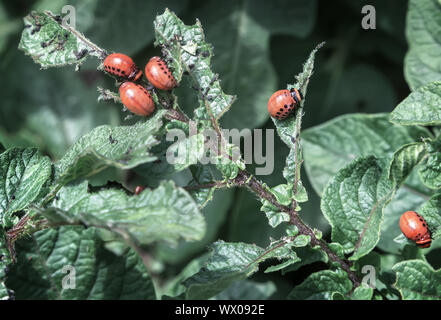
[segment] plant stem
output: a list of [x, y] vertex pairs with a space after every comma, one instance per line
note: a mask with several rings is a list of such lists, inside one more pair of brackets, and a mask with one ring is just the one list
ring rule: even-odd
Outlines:
[[[347, 272], [349, 278], [356, 288], [358, 286], [362, 283], [357, 276], [350, 268], [352, 264], [350, 261], [339, 257], [331, 250], [326, 242], [317, 238], [313, 230], [300, 219], [296, 210], [296, 205], [295, 201], [291, 207], [285, 206], [279, 203], [271, 192], [264, 187], [262, 183], [253, 176], [247, 170], [241, 170], [238, 174], [236, 178], [227, 182], [223, 182], [217, 181], [202, 185], [196, 186], [187, 186], [186, 189], [189, 190], [215, 187], [220, 188], [229, 185], [245, 186], [259, 197], [259, 198], [267, 200], [281, 211], [287, 213], [290, 217], [290, 224], [295, 225], [298, 229], [300, 234], [306, 235], [310, 236], [312, 246], [318, 245], [327, 255], [330, 261], [338, 263], [343, 270]], [[296, 183], [293, 190], [297, 190], [298, 179], [297, 172], [300, 172], [301, 163], [298, 159], [298, 154], [296, 157]], [[301, 119], [297, 120], [295, 134], [300, 136]], [[296, 136], [294, 144], [295, 145], [296, 153], [300, 151], [299, 137]], [[298, 114], [298, 118], [302, 118], [302, 114]], [[298, 112], [302, 112], [301, 108]]]
[[310, 227], [303, 223], [294, 208], [286, 206], [280, 204], [270, 192], [263, 187], [262, 183], [246, 171], [241, 171], [235, 179], [235, 181], [239, 186], [244, 185], [249, 189], [260, 197], [270, 202], [280, 210], [289, 214], [290, 218], [290, 224], [295, 225], [298, 229], [300, 234], [306, 235], [310, 236], [312, 246], [318, 245], [327, 255], [330, 261], [335, 262], [340, 264], [341, 268], [347, 272], [349, 278], [356, 288], [361, 283], [356, 274], [350, 269], [351, 265], [351, 262], [340, 258], [330, 249], [325, 241], [317, 238], [314, 232]]

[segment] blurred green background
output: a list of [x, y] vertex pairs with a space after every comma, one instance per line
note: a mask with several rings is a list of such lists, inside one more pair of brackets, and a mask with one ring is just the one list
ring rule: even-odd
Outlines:
[[[110, 52], [121, 52], [131, 56], [142, 69], [151, 56], [160, 54], [159, 49], [154, 47], [153, 18], [169, 7], [188, 24], [193, 24], [197, 17], [205, 30], [207, 41], [214, 45], [213, 70], [219, 74], [225, 93], [237, 95], [237, 101], [221, 121], [224, 128], [274, 128], [267, 115], [267, 100], [275, 90], [285, 88], [287, 83], [293, 83], [309, 53], [319, 42], [326, 41], [326, 45], [318, 54], [305, 105], [304, 129], [319, 124], [342, 114], [358, 112], [371, 113], [391, 111], [409, 92], [403, 73], [403, 60], [408, 46], [404, 35], [407, 0], [352, 1], [348, 0], [327, 1], [299, 0], [254, 1], [248, 0], [204, 1], [176, 0], [157, 1], [101, 0], [21, 0], [9, 1], [0, 1], [0, 64], [1, 76], [0, 141], [6, 146], [36, 146], [54, 160], [59, 159], [74, 141], [98, 125], [125, 123], [127, 114], [123, 112], [120, 105], [98, 102], [97, 85], [117, 91], [114, 82], [96, 69], [99, 60], [89, 59], [77, 73], [73, 67], [43, 70], [17, 48], [23, 26], [22, 18], [32, 10], [49, 10], [59, 14], [63, 6], [69, 4], [76, 8], [76, 28], [97, 44]], [[283, 230], [270, 228], [255, 196], [244, 190], [216, 191], [214, 200], [204, 210], [208, 223], [208, 233], [203, 241], [196, 243], [185, 243], [174, 249], [160, 245], [155, 248], [157, 257], [163, 264], [166, 273], [174, 274], [194, 258], [205, 252], [207, 245], [217, 239], [267, 245], [270, 237], [280, 236]], [[136, 184], [155, 185], [160, 178], [172, 178], [182, 183], [188, 180], [188, 172], [170, 177], [153, 177], [140, 169], [135, 172], [118, 172], [109, 169], [93, 179], [94, 184], [103, 183], [108, 179], [120, 181], [129, 186]], [[311, 225], [320, 228], [329, 239], [329, 227], [319, 211], [319, 199], [304, 176], [304, 183], [309, 193], [310, 201], [302, 206], [301, 216]], [[284, 182], [281, 174], [288, 151], [278, 139], [275, 148], [275, 170], [273, 175], [259, 177], [272, 186]], [[303, 268], [282, 278], [279, 274], [267, 275], [281, 288], [287, 280], [297, 285], [309, 273], [323, 267], [319, 262]], [[176, 91], [182, 108], [190, 115], [195, 105], [195, 94], [184, 81]], [[362, 15], [361, 8], [367, 4], [374, 5], [377, 17], [375, 30], [364, 30], [361, 26]]]

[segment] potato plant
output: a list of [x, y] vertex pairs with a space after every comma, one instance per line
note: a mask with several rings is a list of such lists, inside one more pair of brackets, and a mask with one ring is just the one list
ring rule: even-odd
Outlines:
[[[223, 127], [224, 119], [234, 128], [258, 127], [268, 118], [266, 102], [271, 93], [265, 84], [274, 75], [250, 58], [243, 67], [240, 52], [221, 63], [251, 74], [249, 83], [227, 80], [228, 92], [213, 66], [213, 58], [229, 48], [212, 46], [200, 20], [188, 25], [172, 10], [166, 9], [151, 18], [155, 48], [166, 62], [179, 87], [168, 91], [155, 89], [143, 77], [138, 83], [149, 91], [155, 104], [155, 112], [147, 117], [135, 116], [125, 109], [127, 117], [119, 124], [112, 116], [113, 111], [123, 108], [117, 89], [124, 80], [105, 71], [102, 62], [112, 52], [112, 37], [101, 37], [102, 43], [96, 42], [64, 21], [61, 15], [39, 8], [26, 15], [18, 47], [24, 58], [38, 65], [42, 76], [58, 68], [63, 74], [53, 74], [64, 90], [55, 94], [59, 106], [76, 116], [75, 102], [88, 97], [70, 95], [69, 89], [80, 85], [70, 78], [83, 67], [109, 79], [89, 94], [100, 101], [100, 123], [66, 147], [57, 137], [66, 133], [59, 130], [51, 114], [36, 114], [54, 125], [37, 129], [54, 144], [44, 149], [41, 142], [29, 142], [25, 131], [15, 140], [0, 130], [0, 299], [264, 299], [268, 298], [350, 300], [440, 299], [441, 295], [441, 276], [428, 257], [440, 247], [441, 203], [441, 137], [441, 75], [439, 68], [441, 6], [436, 0], [410, 0], [407, 11], [406, 32], [409, 48], [404, 61], [404, 76], [412, 91], [388, 113], [346, 113], [302, 131], [303, 121], [312, 111], [309, 96], [313, 94], [312, 83], [321, 81], [319, 57], [329, 43], [306, 39], [308, 49], [297, 66], [287, 69], [292, 80], [279, 89], [298, 89], [303, 96], [290, 116], [282, 120], [272, 119], [268, 128], [274, 128], [280, 141], [273, 152], [283, 161], [271, 175], [283, 177], [283, 181], [271, 185], [271, 178], [256, 175], [238, 146], [229, 140]], [[408, 210], [417, 211], [425, 220], [433, 242], [429, 248], [421, 248], [401, 234], [398, 220]], [[242, 50], [251, 50], [255, 57], [268, 55], [260, 46], [270, 38], [264, 31], [258, 40], [239, 34], [251, 27], [257, 34], [262, 26], [254, 24], [253, 17], [265, 26], [264, 3], [250, 9], [238, 33], [238, 41], [249, 41]], [[215, 214], [232, 202], [232, 213], [224, 223], [259, 240], [259, 244], [243, 241], [226, 241], [215, 236], [222, 217]], [[289, 277], [312, 265], [320, 267], [304, 276], [301, 282], [278, 294], [270, 279], [274, 276]], [[303, 209], [312, 203], [331, 228], [322, 230], [311, 222]], [[248, 225], [238, 226], [238, 214], [259, 216], [265, 220], [265, 232]], [[211, 132], [216, 142], [208, 163], [200, 160], [207, 156], [207, 132]], [[137, 50], [137, 42], [130, 33], [123, 41], [128, 54]], [[261, 212], [240, 205], [243, 198], [250, 196]], [[241, 98], [250, 94], [262, 95], [257, 104]], [[177, 142], [167, 137], [178, 130], [186, 135]], [[308, 1], [299, 1], [297, 5], [307, 11], [313, 9]], [[309, 22], [301, 21], [295, 32], [303, 33]], [[287, 31], [274, 22], [268, 30]], [[32, 79], [21, 79], [23, 85], [32, 86]], [[233, 94], [236, 88], [244, 93], [239, 99]], [[9, 112], [14, 112], [10, 100], [6, 100]], [[329, 110], [325, 94], [321, 102]], [[242, 190], [233, 199], [232, 190]], [[177, 155], [174, 162], [169, 161], [170, 154]], [[369, 97], [381, 94], [372, 90]], [[35, 125], [30, 115], [29, 126]], [[153, 54], [144, 57], [146, 63]]]

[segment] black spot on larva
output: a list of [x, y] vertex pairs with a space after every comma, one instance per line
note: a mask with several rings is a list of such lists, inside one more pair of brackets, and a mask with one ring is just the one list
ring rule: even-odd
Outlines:
[[115, 67], [112, 67], [112, 70], [115, 70]]
[[423, 219], [422, 218], [418, 219], [422, 222], [423, 222]]
[[37, 23], [36, 23], [35, 27], [31, 30], [31, 35], [35, 34], [35, 33], [40, 31], [41, 27], [41, 25]]
[[282, 108], [280, 108], [280, 111], [283, 112], [285, 110]]
[[426, 227], [426, 225], [427, 224], [423, 223], [423, 227]]
[[120, 69], [119, 68], [115, 69], [118, 71], [116, 72], [120, 72]]
[[284, 108], [288, 108], [288, 105], [286, 104], [285, 103]]
[[125, 75], [125, 71], [121, 71], [122, 74]]

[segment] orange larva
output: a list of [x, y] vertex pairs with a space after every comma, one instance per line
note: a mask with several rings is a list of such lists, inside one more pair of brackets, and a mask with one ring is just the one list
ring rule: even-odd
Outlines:
[[159, 57], [152, 57], [146, 65], [145, 68], [145, 74], [149, 82], [156, 88], [163, 90], [170, 90], [176, 87], [177, 83], [171, 72], [165, 62]]
[[154, 102], [149, 92], [142, 86], [138, 84], [131, 82], [125, 82], [120, 86], [119, 91], [121, 100], [125, 107], [133, 113], [137, 115], [144, 116], [148, 116], [152, 114], [155, 109]]

